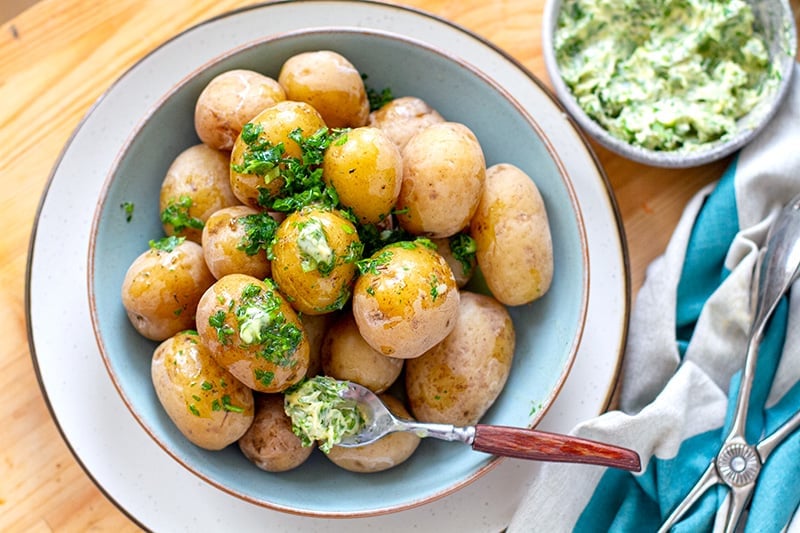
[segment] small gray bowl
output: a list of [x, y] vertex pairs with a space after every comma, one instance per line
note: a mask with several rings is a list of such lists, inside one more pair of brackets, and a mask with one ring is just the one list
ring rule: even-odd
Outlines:
[[727, 139], [708, 143], [702, 148], [691, 150], [661, 151], [652, 150], [631, 144], [612, 135], [598, 123], [585, 113], [560, 75], [553, 44], [563, 0], [546, 0], [543, 15], [542, 41], [545, 65], [554, 90], [562, 104], [580, 127], [602, 146], [628, 159], [656, 167], [675, 168], [687, 168], [701, 165], [721, 159], [741, 148], [755, 137], [776, 113], [787, 92], [794, 68], [797, 45], [796, 26], [788, 0], [748, 0], [754, 12], [756, 28], [766, 39], [771, 59], [776, 62], [781, 73], [781, 82], [746, 115], [738, 120], [736, 133]]

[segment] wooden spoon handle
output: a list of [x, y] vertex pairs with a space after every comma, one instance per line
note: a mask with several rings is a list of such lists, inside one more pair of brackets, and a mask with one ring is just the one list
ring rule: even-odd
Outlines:
[[512, 427], [477, 424], [475, 428], [475, 436], [471, 447], [475, 450], [502, 456], [554, 462], [581, 463], [613, 467], [636, 472], [642, 471], [638, 453], [628, 449], [582, 438], [545, 432], [536, 430]]

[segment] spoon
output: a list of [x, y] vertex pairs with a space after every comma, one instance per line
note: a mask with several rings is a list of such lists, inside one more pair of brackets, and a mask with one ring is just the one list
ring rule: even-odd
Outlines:
[[390, 433], [397, 432], [412, 432], [421, 437], [431, 437], [448, 441], [459, 441], [470, 445], [474, 450], [507, 457], [555, 462], [581, 463], [612, 467], [637, 472], [641, 470], [640, 458], [635, 451], [586, 439], [523, 428], [478, 424], [474, 426], [460, 427], [446, 424], [426, 423], [397, 418], [388, 409], [378, 396], [369, 389], [356, 383], [348, 382], [348, 387], [339, 395], [344, 399], [356, 402], [366, 422], [357, 433], [344, 436], [337, 446], [356, 447], [369, 444]]

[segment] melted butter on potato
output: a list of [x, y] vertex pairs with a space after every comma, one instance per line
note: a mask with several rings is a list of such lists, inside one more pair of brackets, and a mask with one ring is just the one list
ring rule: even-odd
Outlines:
[[520, 169], [510, 164], [497, 164], [487, 170], [485, 187], [477, 210], [471, 222], [470, 232], [476, 243], [476, 258], [490, 291], [502, 303], [513, 306], [529, 303], [544, 295], [550, 287], [554, 271], [553, 245], [549, 223], [543, 199], [532, 179]]
[[184, 436], [196, 445], [209, 450], [219, 450], [238, 440], [250, 427], [254, 414], [254, 403], [252, 391], [216, 362], [195, 331], [180, 332], [161, 343], [154, 352], [151, 362], [151, 376], [158, 398], [168, 415]]
[[478, 422], [502, 391], [510, 372], [515, 346], [515, 332], [511, 318], [506, 308], [490, 296], [462, 290], [455, 327], [447, 337], [420, 357], [406, 361], [406, 389], [411, 411], [417, 419], [422, 421], [460, 425], [473, 425]]
[[385, 355], [405, 359], [417, 357], [440, 341], [453, 329], [458, 306], [459, 294], [452, 271], [442, 256], [432, 249], [432, 243], [424, 244], [424, 240], [399, 242], [385, 247], [378, 251], [368, 260], [356, 282], [353, 293], [353, 313], [360, 332], [365, 341], [376, 350]]
[[246, 385], [255, 391], [267, 393], [283, 391], [304, 377], [309, 363], [309, 347], [301, 322], [292, 308], [272, 283], [242, 274], [229, 274], [214, 283], [203, 295], [199, 303], [197, 313], [197, 329], [203, 342], [218, 362]]

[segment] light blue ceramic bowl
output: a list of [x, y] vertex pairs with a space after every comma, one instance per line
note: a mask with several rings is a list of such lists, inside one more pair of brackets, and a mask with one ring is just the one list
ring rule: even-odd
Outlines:
[[[203, 67], [166, 94], [133, 131], [108, 178], [95, 217], [89, 256], [89, 292], [93, 327], [110, 376], [130, 410], [149, 435], [176, 460], [204, 480], [244, 500], [283, 511], [312, 516], [347, 517], [375, 515], [410, 508], [439, 498], [464, 486], [497, 464], [497, 459], [462, 444], [425, 440], [411, 459], [394, 469], [374, 474], [354, 474], [336, 467], [316, 449], [309, 461], [297, 469], [286, 473], [267, 473], [250, 464], [235, 444], [220, 452], [203, 451], [186, 440], [169, 419], [156, 398], [150, 378], [150, 359], [156, 344], [138, 335], [129, 323], [120, 300], [120, 287], [129, 264], [147, 248], [149, 240], [163, 236], [158, 210], [160, 184], [171, 161], [184, 149], [198, 142], [193, 125], [194, 104], [202, 89], [215, 75], [233, 68], [248, 68], [276, 77], [281, 64], [294, 53], [327, 48], [343, 54], [368, 76], [368, 85], [377, 88], [390, 87], [395, 96], [412, 95], [422, 97], [448, 119], [464, 123], [478, 135], [488, 163], [511, 162], [534, 177], [548, 209], [553, 237], [556, 275], [550, 292], [536, 303], [512, 309], [517, 335], [517, 350], [511, 374], [503, 393], [481, 422], [517, 426], [535, 425], [547, 411], [567, 377], [581, 339], [586, 311], [589, 279], [586, 237], [572, 184], [530, 113], [525, 111], [486, 75], [442, 52], [397, 35], [359, 29], [326, 29], [277, 35], [235, 50]], [[120, 206], [127, 201], [135, 205], [134, 215], [129, 222]]]

